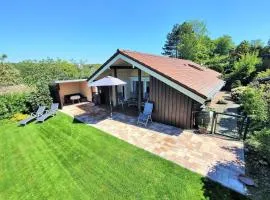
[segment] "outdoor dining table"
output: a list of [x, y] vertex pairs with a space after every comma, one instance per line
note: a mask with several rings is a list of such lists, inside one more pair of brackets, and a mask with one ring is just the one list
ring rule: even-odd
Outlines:
[[81, 99], [80, 95], [72, 95], [74, 96], [70, 96], [70, 99], [74, 105], [74, 101], [77, 100], [79, 103], [80, 101], [80, 97]]

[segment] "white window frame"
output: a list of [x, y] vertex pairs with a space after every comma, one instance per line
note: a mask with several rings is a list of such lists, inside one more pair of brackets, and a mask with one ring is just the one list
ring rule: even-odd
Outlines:
[[[146, 93], [146, 82], [150, 82], [150, 78], [148, 77], [141, 77], [141, 81], [143, 82], [143, 91], [144, 89], [143, 93]], [[133, 81], [138, 81], [138, 77], [137, 76], [135, 77], [130, 77], [130, 80], [131, 92], [134, 92], [133, 83]]]

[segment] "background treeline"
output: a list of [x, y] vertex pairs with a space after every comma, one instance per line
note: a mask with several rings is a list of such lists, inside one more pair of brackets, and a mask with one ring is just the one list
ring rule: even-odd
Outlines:
[[28, 60], [16, 63], [5, 62], [7, 55], [2, 55], [0, 58], [1, 63], [0, 64], [0, 119], [10, 117], [17, 113], [29, 113], [35, 111], [39, 105], [44, 105], [48, 106], [53, 102], [50, 93], [50, 89], [54, 80], [76, 79], [81, 78], [87, 78], [101, 65], [97, 64], [86, 64], [82, 62], [69, 61], [58, 59], [50, 59], [50, 58], [38, 61], [32, 60]]
[[6, 62], [2, 59], [1, 63], [0, 74], [1, 74], [0, 85], [1, 86], [17, 85], [18, 83], [25, 84], [30, 86], [34, 86], [40, 82], [46, 83], [50, 83], [55, 80], [75, 79], [80, 78], [88, 78], [90, 74], [98, 68], [101, 64], [85, 64], [82, 62], [77, 63], [74, 61], [69, 61], [58, 59], [52, 59], [48, 58], [43, 60], [38, 61], [32, 60], [26, 60], [21, 62], [15, 63], [10, 63]]

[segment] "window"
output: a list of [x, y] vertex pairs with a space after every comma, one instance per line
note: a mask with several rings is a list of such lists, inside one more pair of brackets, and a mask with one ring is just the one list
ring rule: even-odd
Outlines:
[[[139, 84], [138, 77], [130, 77], [131, 81], [131, 88], [130, 93], [131, 91], [131, 97], [137, 97], [138, 95], [138, 86]], [[145, 98], [147, 96], [149, 96], [149, 86], [150, 80], [149, 82], [149, 77], [142, 77], [142, 90], [141, 88], [142, 93], [142, 97]]]

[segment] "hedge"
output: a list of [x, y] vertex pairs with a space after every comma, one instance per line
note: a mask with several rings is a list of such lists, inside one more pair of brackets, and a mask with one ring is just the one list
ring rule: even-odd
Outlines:
[[43, 105], [48, 107], [52, 103], [52, 99], [49, 92], [48, 85], [47, 87], [41, 84], [37, 86], [36, 91], [31, 92], [17, 93], [8, 94], [0, 95], [0, 119], [9, 118], [11, 118], [14, 114], [19, 113], [27, 113], [29, 114], [31, 112], [36, 111], [39, 105]]
[[29, 113], [29, 106], [27, 106], [28, 98], [28, 94], [26, 93], [15, 93], [11, 94], [5, 94], [0, 96], [0, 119], [12, 117], [15, 113]]

